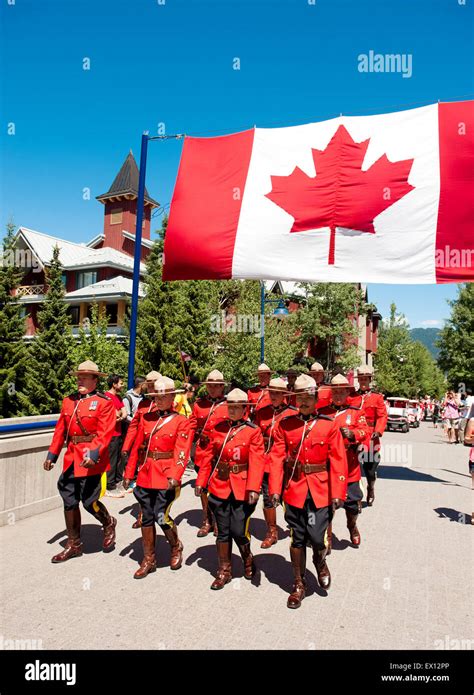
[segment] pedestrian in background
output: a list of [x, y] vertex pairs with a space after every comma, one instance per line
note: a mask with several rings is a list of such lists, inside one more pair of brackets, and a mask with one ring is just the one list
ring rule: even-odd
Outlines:
[[124, 399], [124, 404], [126, 412], [126, 418], [123, 422], [125, 425], [125, 432], [121, 431], [125, 435], [129, 424], [133, 418], [140, 402], [142, 401], [146, 392], [146, 381], [144, 377], [138, 376], [135, 379], [133, 388], [129, 389], [126, 393]]
[[443, 404], [443, 414], [445, 425], [445, 429], [448, 440], [448, 443], [458, 443], [457, 433], [459, 422], [459, 403], [453, 391], [448, 391]]

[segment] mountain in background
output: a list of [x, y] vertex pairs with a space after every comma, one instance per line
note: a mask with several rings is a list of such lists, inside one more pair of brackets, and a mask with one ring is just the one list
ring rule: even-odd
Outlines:
[[431, 328], [414, 328], [409, 331], [412, 339], [420, 342], [427, 347], [435, 359], [438, 359], [439, 350], [435, 344], [435, 342], [438, 338], [440, 332], [440, 328], [429, 327]]

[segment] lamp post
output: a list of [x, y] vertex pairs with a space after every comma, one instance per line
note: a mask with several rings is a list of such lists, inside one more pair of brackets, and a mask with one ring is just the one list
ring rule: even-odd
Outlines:
[[273, 314], [274, 317], [279, 318], [283, 318], [289, 314], [289, 312], [285, 305], [283, 298], [277, 299], [269, 299], [265, 297], [265, 288], [264, 281], [260, 281], [260, 311], [261, 315], [260, 324], [261, 329], [260, 334], [260, 363], [264, 363], [265, 359], [265, 315], [265, 304], [276, 304], [278, 305]]

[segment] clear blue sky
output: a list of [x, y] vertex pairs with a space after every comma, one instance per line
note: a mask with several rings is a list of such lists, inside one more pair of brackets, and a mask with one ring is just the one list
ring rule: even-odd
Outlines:
[[[16, 0], [14, 6], [1, 2], [2, 120], [0, 147], [3, 171], [0, 224], [12, 217], [17, 224], [76, 241], [86, 241], [102, 231], [103, 207], [94, 198], [107, 190], [130, 147], [138, 160], [141, 131], [156, 133], [157, 123], [165, 123], [167, 133], [218, 134], [254, 126], [293, 125], [345, 114], [374, 113], [474, 95], [473, 62], [474, 0], [448, 0], [314, 0], [235, 0], [163, 0], [120, 0]], [[415, 327], [450, 315], [445, 299], [456, 295], [456, 286], [430, 286], [410, 287], [371, 285], [370, 296], [385, 316], [393, 299]], [[164, 204], [170, 203], [181, 150], [180, 141], [151, 142], [146, 184], [151, 195]], [[413, 75], [408, 79], [399, 74], [363, 74], [358, 71], [358, 54], [370, 52], [412, 54]], [[6, 123], [15, 122], [16, 135], [6, 135]], [[82, 200], [84, 187], [91, 188], [91, 201]], [[90, 71], [83, 70], [83, 58], [91, 59]], [[231, 68], [235, 57], [240, 58], [241, 70]]]

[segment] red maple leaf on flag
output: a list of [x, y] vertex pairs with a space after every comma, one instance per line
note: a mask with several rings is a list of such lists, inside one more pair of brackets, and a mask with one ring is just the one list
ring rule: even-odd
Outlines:
[[336, 227], [375, 234], [374, 218], [415, 188], [407, 182], [414, 159], [391, 162], [384, 153], [366, 172], [361, 169], [370, 140], [356, 143], [342, 124], [335, 133], [325, 150], [312, 149], [316, 177], [310, 177], [297, 166], [289, 176], [271, 176], [272, 190], [265, 196], [295, 218], [290, 232], [301, 232], [326, 227], [330, 228], [328, 263], [334, 265]]

